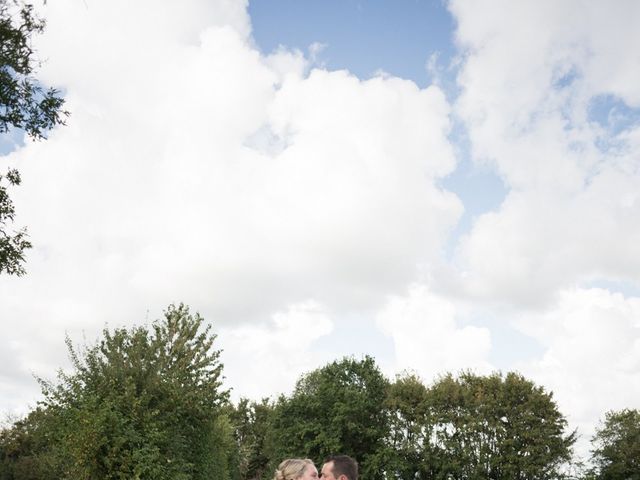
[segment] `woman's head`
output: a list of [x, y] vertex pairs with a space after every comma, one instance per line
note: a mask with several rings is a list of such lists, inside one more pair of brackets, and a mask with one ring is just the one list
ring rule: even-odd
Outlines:
[[275, 472], [274, 480], [314, 480], [318, 478], [317, 470], [310, 459], [286, 459], [280, 463]]

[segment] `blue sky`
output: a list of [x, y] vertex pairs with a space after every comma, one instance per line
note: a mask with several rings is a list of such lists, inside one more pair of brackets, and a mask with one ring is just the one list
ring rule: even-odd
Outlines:
[[34, 46], [46, 60], [38, 74], [44, 84], [64, 91], [70, 121], [42, 142], [3, 140], [2, 166], [19, 166], [24, 184], [10, 192], [17, 208], [16, 227], [27, 225], [33, 242], [24, 277], [0, 277], [0, 385], [3, 412], [22, 412], [39, 397], [32, 373], [47, 377], [66, 365], [64, 333], [77, 342], [93, 341], [105, 326], [133, 325], [158, 316], [170, 302], [185, 302], [215, 325], [228, 381], [236, 396], [260, 397], [290, 391], [299, 375], [342, 355], [372, 354], [388, 376], [412, 369], [428, 383], [444, 372], [516, 370], [550, 390], [582, 438], [581, 451], [605, 411], [638, 405], [640, 393], [640, 53], [628, 46], [640, 44], [638, 2], [528, 1], [270, 1], [186, 0], [179, 4], [88, 0], [81, 2], [47, 2], [42, 11], [48, 28]]
[[387, 0], [359, 1], [352, 0], [304, 1], [285, 0], [259, 1], [249, 3], [249, 11], [252, 21], [254, 39], [262, 51], [268, 53], [282, 45], [306, 50], [311, 44], [318, 43], [326, 45], [317, 60], [331, 70], [346, 69], [363, 79], [369, 78], [380, 70], [399, 77], [410, 79], [423, 87], [431, 83], [431, 76], [427, 70], [427, 64], [432, 54], [437, 54], [441, 65], [446, 68], [455, 53], [453, 45], [453, 19], [440, 0], [403, 0], [392, 2]]

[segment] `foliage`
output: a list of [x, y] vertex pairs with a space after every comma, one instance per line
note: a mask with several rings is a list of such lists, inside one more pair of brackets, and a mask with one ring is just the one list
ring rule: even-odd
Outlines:
[[14, 423], [12, 427], [0, 431], [0, 480], [52, 480], [60, 478], [58, 474], [61, 470], [58, 457], [53, 453], [51, 438], [51, 416], [47, 411], [40, 408], [36, 408], [28, 414], [25, 418]]
[[258, 479], [265, 475], [270, 460], [267, 455], [270, 449], [268, 441], [272, 426], [275, 405], [267, 399], [257, 402], [242, 398], [234, 408], [230, 416], [234, 429], [238, 452], [238, 465], [239, 475], [242, 480]]
[[604, 479], [638, 479], [640, 415], [635, 409], [608, 413], [603, 427], [593, 437], [595, 468], [584, 476], [584, 468], [574, 463], [575, 471], [567, 470], [577, 433], [566, 432], [567, 424], [550, 393], [516, 373], [481, 376], [470, 373], [448, 374], [427, 387], [416, 375], [405, 374], [388, 383], [371, 357], [334, 361], [301, 377], [291, 395], [281, 395], [277, 401], [241, 399], [234, 407], [227, 400], [227, 392], [221, 389], [219, 352], [213, 349], [214, 336], [203, 325], [203, 319], [182, 306], [168, 308], [164, 319], [147, 328], [106, 330], [100, 343], [79, 353], [68, 343], [75, 372], [60, 376], [57, 383], [43, 382], [45, 401], [25, 418], [0, 433], [0, 480], [45, 480], [64, 478], [118, 479], [122, 478], [251, 480], [270, 479], [276, 464], [286, 457], [308, 457], [319, 463], [329, 454], [345, 453], [359, 460], [363, 480], [527, 479], [538, 480], [567, 478]]
[[[16, 186], [20, 184], [20, 176], [18, 171], [14, 169], [10, 169], [5, 176], [0, 173], [0, 274], [3, 273], [21, 275], [25, 273], [22, 263], [24, 260], [24, 253], [26, 249], [31, 248], [31, 244], [27, 238], [27, 233], [25, 229], [12, 232], [8, 229], [7, 224], [14, 221], [15, 209], [7, 189], [8, 186]], [[5, 185], [5, 178], [8, 184], [9, 185]]]
[[388, 383], [371, 357], [360, 360], [349, 358], [335, 361], [304, 376], [297, 383], [294, 391], [290, 397], [281, 396], [275, 409], [271, 441], [272, 449], [270, 456], [274, 466], [280, 459], [290, 457], [307, 457], [320, 462], [329, 454], [344, 453], [358, 459], [363, 477], [370, 479], [382, 478], [376, 462], [377, 454], [383, 447], [383, 441], [388, 432], [384, 404]]
[[422, 382], [416, 375], [406, 374], [399, 377], [390, 385], [385, 403], [388, 414], [389, 430], [385, 448], [378, 456], [379, 463], [388, 477], [414, 479], [417, 473], [418, 478], [431, 478], [430, 438], [432, 430], [427, 401], [429, 392]]
[[[68, 113], [62, 109], [64, 101], [55, 89], [44, 90], [33, 76], [34, 72], [38, 65], [36, 55], [31, 45], [32, 36], [40, 33], [44, 30], [45, 22], [34, 14], [32, 5], [5, 0], [0, 0], [0, 134], [4, 134], [13, 128], [21, 129], [34, 139], [44, 138], [48, 130], [59, 124], [63, 124]], [[17, 170], [11, 169], [4, 175], [0, 175], [0, 274], [4, 273], [20, 275], [24, 273], [23, 263], [25, 250], [31, 247], [24, 229], [13, 231], [9, 229], [8, 224], [14, 221], [15, 211], [7, 190], [7, 186], [16, 186], [21, 183]]]
[[[40, 407], [45, 416], [36, 426], [47, 435], [46, 448], [32, 448], [32, 457], [36, 464], [42, 465], [46, 455], [54, 460], [56, 478], [126, 479], [194, 479], [215, 478], [223, 480], [232, 478], [235, 446], [232, 426], [223, 411], [229, 394], [221, 388], [222, 366], [219, 361], [219, 351], [212, 348], [215, 338], [208, 327], [204, 328], [202, 316], [190, 314], [186, 306], [169, 306], [162, 321], [155, 322], [150, 329], [143, 327], [128, 329], [104, 330], [102, 339], [94, 346], [79, 353], [67, 342], [74, 369], [72, 374], [59, 373], [58, 383], [42, 382], [45, 399]], [[18, 435], [21, 429], [14, 427], [12, 435]], [[22, 463], [28, 455], [18, 459]], [[5, 443], [20, 445], [14, 441]], [[28, 454], [30, 449], [22, 446]]]
[[433, 478], [444, 479], [451, 475], [455, 478], [469, 478], [486, 479], [501, 478], [534, 480], [555, 479], [560, 476], [560, 467], [570, 459], [576, 433], [565, 434], [567, 423], [553, 399], [552, 395], [518, 374], [479, 376], [469, 373], [462, 373], [457, 379], [450, 375], [441, 378], [429, 390], [428, 406], [432, 432], [433, 454], [432, 461], [437, 473]]
[[633, 409], [626, 409], [619, 411], [606, 412], [604, 424], [597, 431], [592, 439], [593, 451], [592, 459], [595, 466], [593, 473], [593, 477], [599, 480], [616, 480], [620, 479], [631, 480], [640, 480], [640, 411]]

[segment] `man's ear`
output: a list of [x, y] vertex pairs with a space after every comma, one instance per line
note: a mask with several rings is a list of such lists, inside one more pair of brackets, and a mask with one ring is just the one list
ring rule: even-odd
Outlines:
[[341, 474], [341, 476], [340, 474], [336, 480], [349, 480], [347, 476], [345, 474]]

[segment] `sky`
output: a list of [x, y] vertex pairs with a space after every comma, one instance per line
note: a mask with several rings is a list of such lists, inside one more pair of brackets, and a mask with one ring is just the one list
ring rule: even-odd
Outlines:
[[69, 367], [64, 335], [79, 345], [95, 343], [103, 328], [145, 324], [158, 318], [169, 304], [183, 301], [213, 324], [231, 396], [256, 398], [290, 392], [300, 375], [342, 356], [372, 354], [389, 379], [404, 371], [416, 372], [428, 384], [445, 372], [517, 371], [553, 393], [558, 406], [581, 436], [577, 450], [587, 452], [589, 438], [606, 411], [640, 407], [640, 82], [639, 2], [415, 0], [382, 1], [188, 0], [181, 2], [62, 0], [39, 6], [48, 28], [33, 44], [44, 61], [38, 74], [43, 84], [61, 89], [71, 117], [39, 143], [14, 133], [1, 139], [0, 168], [18, 167], [24, 183], [10, 192], [17, 208], [16, 226], [28, 226], [33, 246], [27, 257], [25, 277], [0, 276], [0, 413], [18, 415], [34, 406], [40, 395], [34, 375], [53, 379], [57, 369]]

